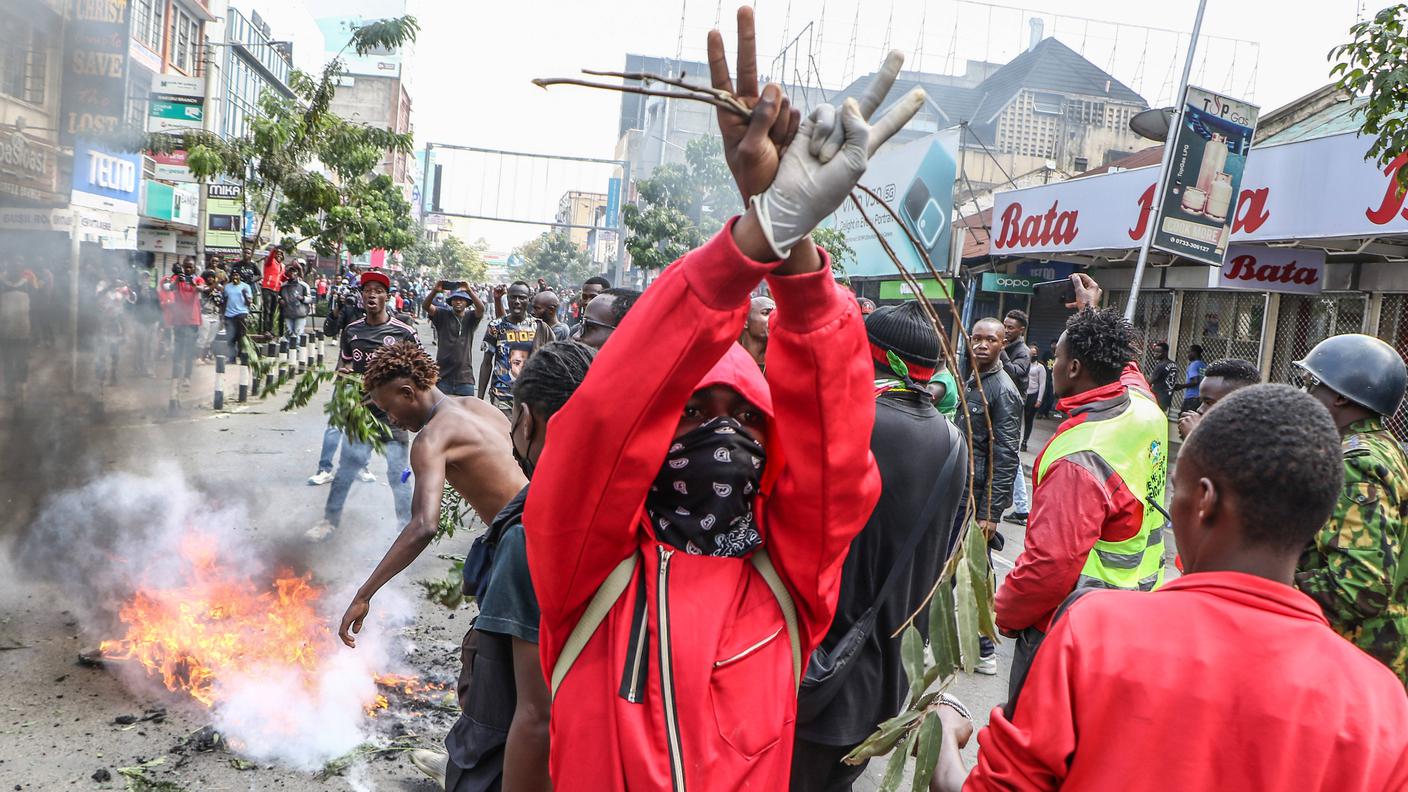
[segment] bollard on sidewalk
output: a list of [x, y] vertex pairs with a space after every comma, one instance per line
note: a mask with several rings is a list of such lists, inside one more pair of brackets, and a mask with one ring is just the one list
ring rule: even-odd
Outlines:
[[[272, 394], [276, 388], [274, 367], [271, 363], [265, 373], [262, 391], [265, 395]], [[272, 342], [265, 343], [265, 359], [271, 361], [276, 353], [276, 345]]]
[[324, 366], [324, 351], [326, 340], [326, 336], [322, 330], [316, 330], [316, 337], [317, 341], [316, 348], [316, 362], [319, 367]]
[[247, 402], [250, 383], [250, 368], [247, 353], [241, 352], [238, 360], [241, 366], [239, 380], [237, 402], [242, 403]]
[[278, 342], [277, 352], [278, 364], [278, 371], [277, 382], [280, 387], [287, 381], [289, 375], [288, 364], [288, 343], [287, 338], [281, 338]]
[[216, 355], [215, 360], [215, 376], [213, 408], [218, 411], [223, 409], [224, 403], [224, 381], [226, 358], [222, 355]]
[[173, 414], [177, 413], [179, 409], [179, 379], [173, 377], [170, 382], [170, 388], [168, 404], [168, 413]]

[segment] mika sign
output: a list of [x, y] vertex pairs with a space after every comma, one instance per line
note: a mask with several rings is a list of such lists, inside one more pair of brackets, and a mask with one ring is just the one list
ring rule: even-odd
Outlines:
[[1326, 256], [1323, 251], [1295, 248], [1272, 248], [1252, 246], [1230, 246], [1224, 262], [1218, 269], [1209, 270], [1209, 287], [1300, 294], [1319, 294], [1323, 289]]

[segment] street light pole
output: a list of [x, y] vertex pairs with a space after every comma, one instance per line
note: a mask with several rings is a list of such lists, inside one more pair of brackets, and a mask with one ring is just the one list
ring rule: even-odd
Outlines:
[[1188, 86], [1194, 57], [1206, 6], [1208, 0], [1199, 0], [1197, 11], [1180, 83], [1174, 98], [1175, 111], [1171, 119], [1152, 199], [1149, 221], [1146, 226], [1124, 316], [1127, 321], [1133, 321], [1138, 298], [1142, 284], [1160, 207], [1163, 199], [1163, 186], [1170, 163], [1176, 132], [1180, 127], [1185, 109], [1184, 97]]

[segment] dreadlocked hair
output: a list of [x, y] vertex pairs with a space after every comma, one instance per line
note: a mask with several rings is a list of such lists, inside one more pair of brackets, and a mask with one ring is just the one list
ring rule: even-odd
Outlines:
[[584, 379], [596, 350], [574, 341], [557, 341], [545, 345], [532, 354], [521, 370], [513, 385], [514, 404], [529, 404], [535, 408], [534, 413], [542, 412], [541, 419], [545, 420], [558, 411], [567, 402]]
[[1131, 325], [1116, 308], [1085, 309], [1070, 317], [1066, 324], [1066, 340], [1071, 357], [1079, 361], [1097, 382], [1104, 384], [1117, 380], [1126, 365], [1136, 358], [1135, 333]]
[[367, 368], [363, 376], [363, 390], [369, 393], [382, 385], [399, 378], [407, 378], [417, 390], [428, 390], [438, 382], [439, 372], [437, 363], [416, 342], [404, 340], [392, 345], [383, 347], [371, 355]]

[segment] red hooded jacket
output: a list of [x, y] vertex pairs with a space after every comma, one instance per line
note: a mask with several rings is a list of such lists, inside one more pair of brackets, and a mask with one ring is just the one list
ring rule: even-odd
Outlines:
[[[775, 265], [750, 261], [736, 247], [729, 227], [670, 267], [635, 305], [596, 359], [570, 402], [552, 418], [525, 512], [528, 559], [541, 611], [541, 660], [549, 678], [566, 639], [607, 575], [625, 558], [640, 553], [635, 576], [567, 674], [552, 704], [551, 772], [556, 790], [785, 790], [788, 784], [796, 705], [792, 653], [780, 608], [760, 574], [745, 558], [690, 556], [658, 541], [644, 516], [644, 499], [665, 458], [688, 397], [701, 386], [728, 384], [769, 416], [768, 461], [755, 511], [759, 534], [796, 607], [804, 663], [833, 621], [843, 557], [879, 498], [879, 479], [868, 444], [873, 421], [873, 380], [864, 328], [856, 301], [834, 283], [828, 266], [811, 275], [767, 276]], [[767, 380], [735, 340], [746, 318], [750, 290], [766, 275], [778, 306], [767, 352]]]

